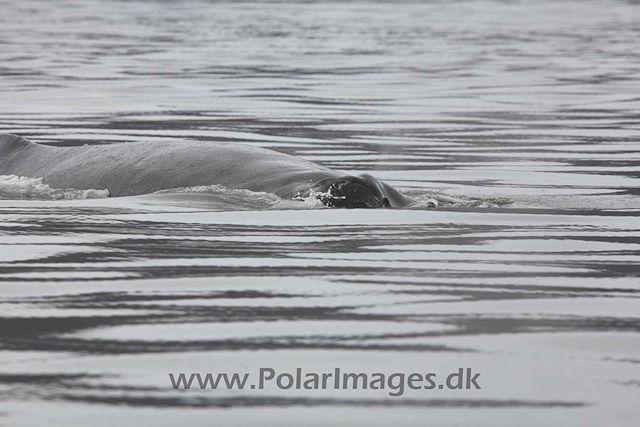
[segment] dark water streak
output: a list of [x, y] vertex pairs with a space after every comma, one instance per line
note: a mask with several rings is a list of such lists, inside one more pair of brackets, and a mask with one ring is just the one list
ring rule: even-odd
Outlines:
[[[212, 195], [112, 200], [34, 201], [0, 200], [0, 373], [1, 417], [14, 425], [103, 425], [115, 415], [136, 425], [173, 425], [188, 413], [197, 425], [210, 425], [209, 409], [224, 421], [239, 425], [250, 407], [255, 425], [283, 425], [273, 414], [291, 418], [320, 407], [306, 421], [338, 425], [348, 413], [372, 426], [399, 422], [397, 408], [403, 408], [403, 425], [422, 425], [425, 418], [439, 425], [494, 425], [497, 419], [514, 424], [634, 425], [637, 420], [637, 371], [640, 256], [640, 146], [640, 64], [637, 2], [608, 1], [324, 2], [65, 2], [0, 2], [0, 131], [59, 146], [178, 139], [218, 140], [268, 147], [350, 173], [369, 172], [418, 198], [440, 200], [440, 209], [396, 212], [298, 210], [258, 198], [247, 203], [215, 204]], [[387, 371], [473, 367], [483, 370], [485, 389], [474, 394], [410, 394], [397, 399], [374, 393], [321, 395], [175, 392], [165, 377], [169, 371], [242, 371], [266, 363], [323, 369], [327, 366]]]

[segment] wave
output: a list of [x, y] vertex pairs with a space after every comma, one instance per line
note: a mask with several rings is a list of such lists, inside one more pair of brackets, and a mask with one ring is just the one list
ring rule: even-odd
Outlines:
[[[133, 197], [180, 204], [198, 205], [216, 210], [301, 210], [326, 208], [322, 201], [324, 194], [312, 191], [307, 197], [298, 197], [288, 200], [271, 193], [259, 192], [243, 189], [230, 189], [220, 185], [184, 187], [162, 190], [151, 194]], [[34, 178], [12, 175], [0, 175], [0, 200], [63, 200], [86, 199], [101, 199], [109, 197], [109, 191], [105, 189], [89, 189], [85, 190], [68, 188], [64, 189], [53, 188], [43, 182], [43, 178]], [[437, 192], [419, 192], [409, 195], [419, 201], [407, 209], [431, 209], [441, 207], [469, 207], [486, 208], [502, 206], [512, 202], [506, 199], [486, 199], [455, 196]]]
[[[312, 209], [327, 208], [321, 201], [328, 196], [334, 197], [326, 193], [312, 191], [307, 197], [296, 197], [290, 200], [283, 199], [274, 194], [247, 190], [233, 190], [220, 185], [210, 185], [161, 190], [150, 195], [155, 199], [162, 197], [166, 200], [180, 201], [205, 204], [209, 206], [224, 210], [279, 210]], [[410, 205], [407, 209], [418, 210], [442, 207], [449, 208], [489, 208], [500, 207], [513, 202], [507, 198], [474, 198], [462, 196], [454, 196], [438, 192], [413, 192], [410, 196], [416, 199], [417, 203]]]
[[271, 193], [259, 192], [243, 189], [230, 189], [221, 185], [208, 185], [204, 186], [185, 187], [162, 190], [145, 197], [154, 199], [171, 200], [177, 202], [186, 202], [203, 204], [212, 209], [229, 210], [286, 210], [327, 208], [313, 193], [307, 197], [288, 200]]
[[92, 199], [105, 198], [109, 197], [109, 191], [105, 189], [89, 189], [85, 190], [75, 189], [60, 189], [52, 188], [48, 185], [43, 183], [43, 178], [34, 178], [12, 175], [0, 175], [0, 200], [61, 200], [84, 199]]
[[410, 206], [409, 209], [439, 208], [496, 208], [511, 204], [512, 200], [501, 197], [482, 198], [476, 197], [470, 197], [458, 195], [452, 195], [440, 192], [426, 191], [422, 191], [418, 192], [407, 192], [407, 194], [417, 200], [418, 203]]

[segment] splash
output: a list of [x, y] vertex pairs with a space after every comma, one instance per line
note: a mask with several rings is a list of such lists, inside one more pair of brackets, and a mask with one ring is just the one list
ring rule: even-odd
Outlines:
[[0, 175], [0, 200], [59, 200], [88, 199], [105, 198], [109, 197], [109, 190], [90, 189], [86, 190], [74, 189], [55, 189], [43, 183], [43, 178], [34, 178], [12, 175]]
[[320, 192], [310, 189], [308, 196], [303, 196], [299, 192], [292, 200], [308, 204], [319, 203], [321, 206], [326, 207], [325, 202], [335, 199], [345, 199], [347, 196], [338, 196], [332, 195], [331, 188], [325, 192]]

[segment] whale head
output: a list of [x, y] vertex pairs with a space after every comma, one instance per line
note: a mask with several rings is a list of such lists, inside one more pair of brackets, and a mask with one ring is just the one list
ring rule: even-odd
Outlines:
[[327, 206], [341, 208], [373, 208], [404, 207], [416, 202], [415, 200], [403, 195], [392, 187], [368, 174], [364, 174], [359, 176], [346, 176], [338, 178], [327, 178], [319, 181], [311, 187], [313, 191], [322, 202]]

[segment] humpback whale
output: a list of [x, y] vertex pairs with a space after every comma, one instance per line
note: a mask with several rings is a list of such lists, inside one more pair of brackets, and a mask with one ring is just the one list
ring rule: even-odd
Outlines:
[[200, 141], [150, 142], [118, 143], [105, 145], [87, 145], [75, 147], [59, 147], [37, 144], [18, 135], [0, 135], [0, 175], [15, 175], [43, 179], [44, 183], [56, 188], [93, 189], [107, 189], [112, 197], [141, 195], [174, 188], [208, 185], [221, 185], [228, 188], [273, 193], [284, 199], [303, 198], [314, 195], [329, 207], [360, 208], [403, 207], [417, 202], [389, 185], [367, 174], [359, 176], [346, 175], [303, 159], [274, 151], [242, 144]]

